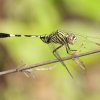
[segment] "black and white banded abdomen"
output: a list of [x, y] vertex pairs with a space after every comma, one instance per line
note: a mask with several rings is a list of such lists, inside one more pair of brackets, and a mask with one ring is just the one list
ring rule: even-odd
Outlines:
[[0, 38], [3, 38], [10, 37], [10, 34], [2, 33], [0, 33]]
[[30, 37], [35, 38], [36, 37], [40, 38], [40, 36], [36, 35], [26, 35], [16, 34], [12, 34], [4, 33], [0, 33], [0, 38], [4, 38], [11, 37]]
[[23, 35], [18, 35], [5, 33], [0, 33], [0, 38], [4, 38], [11, 37], [21, 37]]

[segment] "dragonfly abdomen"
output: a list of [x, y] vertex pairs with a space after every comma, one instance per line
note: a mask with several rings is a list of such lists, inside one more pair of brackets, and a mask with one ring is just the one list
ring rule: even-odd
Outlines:
[[10, 34], [4, 33], [0, 33], [0, 38], [3, 38], [10, 37]]
[[11, 37], [34, 37], [34, 38], [36, 37], [40, 38], [40, 36], [36, 35], [26, 35], [14, 34], [10, 34], [4, 33], [0, 33], [0, 38], [4, 38]]

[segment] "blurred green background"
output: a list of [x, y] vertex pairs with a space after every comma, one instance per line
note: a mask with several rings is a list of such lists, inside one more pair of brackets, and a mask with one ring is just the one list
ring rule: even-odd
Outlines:
[[[100, 0], [0, 0], [0, 32], [4, 32], [16, 34], [30, 34], [37, 35], [48, 34], [55, 31], [59, 29], [63, 30], [67, 32], [74, 32], [82, 34], [88, 33], [91, 37], [91, 35], [97, 36], [96, 35], [100, 36]], [[4, 76], [0, 76], [0, 100], [56, 100], [100, 100], [100, 53], [92, 55], [79, 58], [86, 64], [87, 73], [86, 74], [81, 70], [77, 66], [72, 60], [64, 62], [68, 65], [70, 70], [75, 78], [73, 81], [70, 77], [63, 66], [59, 63], [52, 64], [43, 66], [40, 68], [51, 68], [51, 70], [39, 70], [33, 69], [32, 73], [35, 78], [30, 77], [28, 78], [22, 73], [17, 73], [11, 74]], [[55, 59], [55, 57], [53, 56], [49, 46], [38, 39], [28, 38], [7, 38], [5, 39], [0, 39], [0, 71], [9, 69], [19, 67], [24, 64], [28, 65], [38, 63], [44, 61]], [[59, 52], [63, 55], [66, 56], [65, 50], [63, 47]], [[88, 50], [92, 50], [94, 46], [90, 45], [93, 47]], [[89, 45], [87, 41], [87, 48]], [[78, 43], [76, 46], [78, 47]], [[99, 38], [98, 41], [100, 42]]]

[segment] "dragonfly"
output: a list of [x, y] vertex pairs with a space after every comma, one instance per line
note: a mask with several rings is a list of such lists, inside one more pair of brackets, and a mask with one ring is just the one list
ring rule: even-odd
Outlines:
[[[46, 35], [28, 35], [14, 34], [4, 33], [0, 33], [0, 38], [15, 37], [26, 37], [37, 38], [41, 39], [44, 43], [48, 44], [52, 43], [57, 44], [59, 44], [59, 46], [53, 49], [52, 54], [53, 52], [53, 54], [58, 60], [66, 69], [71, 77], [73, 78], [73, 76], [69, 70], [67, 66], [64, 62], [60, 56], [57, 51], [62, 47], [64, 46], [66, 50], [67, 54], [70, 54], [70, 51], [75, 52], [73, 51], [77, 51], [78, 50], [74, 50], [70, 48], [70, 45], [74, 45], [77, 39], [76, 35], [73, 33], [63, 32], [58, 30], [56, 31]], [[75, 58], [74, 59], [77, 64], [79, 64], [80, 67], [84, 69], [85, 69], [85, 68], [84, 64], [79, 61], [79, 59]]]

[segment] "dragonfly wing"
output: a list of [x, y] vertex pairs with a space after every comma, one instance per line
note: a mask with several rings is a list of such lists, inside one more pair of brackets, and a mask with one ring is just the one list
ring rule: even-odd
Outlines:
[[89, 41], [94, 44], [98, 46], [100, 46], [100, 35], [90, 35], [92, 36], [87, 35], [86, 37], [87, 41]]
[[76, 45], [75, 47], [74, 45], [72, 46], [78, 49], [80, 45], [81, 47], [82, 43], [83, 45], [80, 51], [85, 52], [89, 50], [100, 49], [100, 35], [94, 35], [96, 36], [90, 35], [91, 36], [84, 34], [75, 34], [77, 38], [75, 45]]

